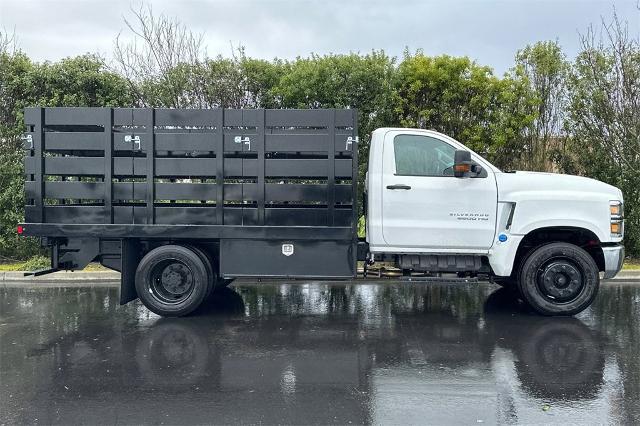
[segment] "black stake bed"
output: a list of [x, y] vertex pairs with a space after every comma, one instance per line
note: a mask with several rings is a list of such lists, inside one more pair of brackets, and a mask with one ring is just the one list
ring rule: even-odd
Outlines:
[[[341, 269], [337, 274], [307, 265], [312, 274], [306, 274], [303, 267], [284, 270], [278, 276], [338, 276], [354, 274], [357, 237], [357, 114], [355, 110], [265, 110], [211, 109], [207, 110], [104, 108], [26, 108], [25, 113], [25, 148], [26, 200], [24, 234], [47, 237], [47, 243], [73, 245], [74, 238], [98, 238], [100, 242], [97, 257], [104, 257], [103, 240], [135, 239], [139, 243], [167, 240], [176, 241], [188, 239], [205, 244], [228, 240], [224, 245], [229, 254], [220, 253], [222, 273], [231, 264], [236, 270], [242, 266], [238, 259], [224, 256], [241, 256], [247, 240], [263, 241], [264, 247], [272, 247], [282, 242], [305, 243], [304, 256], [321, 256], [320, 252], [336, 244], [349, 258], [350, 270]], [[249, 275], [260, 275], [265, 268], [258, 266], [246, 269]], [[82, 266], [71, 261], [63, 266], [72, 269]], [[235, 270], [233, 275], [248, 275]], [[244, 259], [245, 264], [258, 260]]]

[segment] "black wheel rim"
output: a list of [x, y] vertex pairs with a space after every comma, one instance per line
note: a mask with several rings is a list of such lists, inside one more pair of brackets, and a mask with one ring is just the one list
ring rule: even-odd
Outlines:
[[168, 259], [157, 264], [151, 270], [149, 290], [152, 294], [164, 303], [173, 304], [177, 304], [182, 302], [187, 299], [193, 290], [194, 286], [194, 276], [193, 272], [188, 265], [176, 259]]
[[551, 259], [540, 266], [537, 271], [537, 287], [545, 298], [555, 303], [569, 303], [577, 299], [584, 289], [584, 274], [581, 268], [574, 262], [570, 259], [561, 257]]

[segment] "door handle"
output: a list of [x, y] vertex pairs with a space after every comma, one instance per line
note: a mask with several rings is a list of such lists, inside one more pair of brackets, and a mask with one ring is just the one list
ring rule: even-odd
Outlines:
[[389, 185], [386, 187], [387, 189], [396, 190], [396, 189], [409, 190], [411, 189], [411, 186], [403, 184], [397, 184], [393, 185]]

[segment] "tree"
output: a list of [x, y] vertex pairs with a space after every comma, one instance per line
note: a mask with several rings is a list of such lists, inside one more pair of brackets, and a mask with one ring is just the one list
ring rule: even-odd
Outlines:
[[614, 15], [611, 22], [603, 22], [599, 33], [593, 26], [581, 37], [582, 48], [573, 66], [569, 80], [570, 100], [567, 123], [571, 138], [571, 146], [578, 162], [577, 168], [582, 173], [621, 188], [625, 198], [625, 243], [628, 253], [634, 256], [640, 255], [640, 164], [640, 40], [630, 35], [627, 24]]
[[126, 81], [118, 75], [108, 71], [101, 58], [91, 55], [69, 58], [56, 63], [33, 64], [23, 52], [6, 49], [0, 52], [0, 157], [0, 196], [0, 255], [6, 257], [23, 258], [37, 252], [37, 242], [31, 239], [19, 238], [16, 234], [16, 224], [24, 219], [24, 153], [20, 136], [24, 130], [23, 109], [28, 106], [130, 106], [131, 100]]
[[[313, 55], [308, 58], [298, 58], [294, 61], [284, 63], [278, 83], [271, 91], [272, 99], [277, 100], [274, 105], [283, 108], [358, 108], [359, 137], [360, 141], [358, 153], [360, 161], [359, 168], [359, 182], [363, 183], [367, 165], [371, 132], [376, 128], [396, 124], [392, 108], [393, 92], [394, 60], [381, 51], [374, 51], [365, 55], [353, 53], [345, 55]], [[359, 185], [362, 192], [363, 185]]]
[[252, 108], [274, 106], [274, 101], [269, 92], [281, 77], [282, 61], [267, 61], [247, 58], [242, 47], [232, 48], [230, 59], [219, 55], [213, 58], [208, 57], [202, 42], [203, 34], [193, 32], [177, 20], [163, 15], [155, 15], [151, 7], [142, 6], [137, 10], [132, 10], [133, 18], [124, 20], [134, 40], [127, 43], [119, 35], [116, 40], [114, 56], [115, 60], [114, 70], [126, 78], [137, 105], [145, 107], [198, 108]]
[[283, 62], [278, 60], [270, 61], [254, 59], [246, 57], [244, 50], [241, 46], [234, 53], [231, 58], [225, 58], [220, 55], [213, 59], [208, 59], [203, 63], [198, 71], [199, 78], [198, 85], [198, 91], [202, 93], [202, 104], [209, 108], [215, 107], [238, 108], [274, 108], [277, 104], [273, 92], [284, 72]]
[[34, 241], [25, 242], [19, 239], [16, 233], [16, 224], [23, 218], [24, 200], [22, 165], [23, 158], [22, 143], [20, 137], [23, 129], [20, 125], [22, 118], [21, 108], [31, 93], [28, 76], [33, 68], [33, 64], [23, 53], [15, 51], [5, 37], [0, 37], [5, 42], [0, 42], [0, 257], [22, 257], [30, 255], [36, 251], [36, 245]]
[[419, 51], [413, 55], [406, 52], [404, 59], [400, 64], [395, 80], [396, 110], [401, 125], [409, 127], [428, 128], [444, 133], [460, 141], [469, 147], [489, 157], [499, 166], [509, 165], [511, 159], [506, 153], [517, 152], [522, 143], [523, 131], [533, 118], [525, 108], [530, 102], [523, 80], [508, 75], [501, 79], [493, 75], [491, 67], [481, 66], [466, 57], [453, 57], [445, 55], [434, 57], [427, 57]]
[[119, 34], [115, 42], [114, 58], [115, 64], [114, 70], [125, 78], [138, 106], [162, 106], [180, 108], [197, 105], [203, 95], [196, 90], [200, 87], [197, 83], [198, 77], [195, 72], [206, 57], [202, 44], [203, 35], [192, 32], [182, 23], [163, 14], [155, 16], [151, 6], [142, 5], [138, 10], [131, 9], [134, 18], [124, 20], [127, 27], [133, 36], [133, 41], [126, 43]]
[[520, 160], [520, 164], [528, 170], [547, 171], [552, 171], [554, 167], [553, 161], [562, 162], [563, 149], [565, 136], [563, 131], [565, 110], [567, 103], [567, 92], [566, 81], [569, 65], [561, 48], [557, 41], [546, 41], [528, 45], [516, 54], [516, 67], [512, 74], [524, 77], [531, 94], [536, 101], [530, 105], [530, 114], [536, 117], [525, 132], [525, 142]]

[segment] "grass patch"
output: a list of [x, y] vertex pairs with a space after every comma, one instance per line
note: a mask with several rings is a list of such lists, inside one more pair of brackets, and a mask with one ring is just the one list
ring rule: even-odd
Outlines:
[[640, 259], [625, 259], [625, 261], [623, 265], [623, 270], [640, 270]]
[[[32, 271], [40, 269], [49, 268], [50, 266], [50, 258], [43, 256], [35, 256], [26, 261], [12, 261], [0, 263], [0, 272], [19, 271]], [[91, 263], [82, 270], [87, 271], [108, 271], [109, 269], [104, 267], [98, 263]]]

